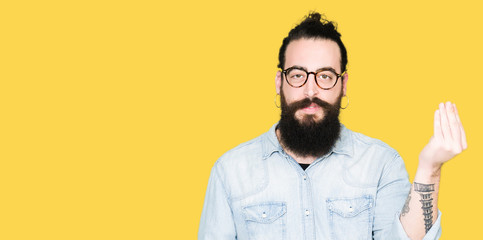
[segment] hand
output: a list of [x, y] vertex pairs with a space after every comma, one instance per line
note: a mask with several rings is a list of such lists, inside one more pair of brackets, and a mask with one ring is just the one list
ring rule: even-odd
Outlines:
[[434, 120], [434, 133], [429, 142], [422, 151], [419, 156], [419, 166], [428, 169], [439, 170], [443, 164], [457, 155], [467, 148], [466, 136], [456, 108], [456, 105], [450, 102], [439, 104], [439, 109], [435, 111]]

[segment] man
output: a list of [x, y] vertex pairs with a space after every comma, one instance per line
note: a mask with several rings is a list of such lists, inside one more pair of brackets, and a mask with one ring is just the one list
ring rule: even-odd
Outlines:
[[413, 185], [409, 183], [404, 163], [397, 152], [382, 142], [351, 131], [341, 125], [338, 118], [342, 98], [346, 96], [348, 76], [346, 71], [347, 52], [333, 23], [321, 18], [319, 13], [311, 13], [304, 21], [294, 28], [284, 40], [279, 53], [279, 66], [282, 70], [277, 73], [275, 81], [277, 94], [281, 97], [281, 120], [266, 133], [229, 151], [218, 160], [212, 170], [207, 191], [198, 235], [198, 239], [239, 239], [262, 240], [275, 239], [437, 239], [441, 235], [440, 214], [437, 208], [439, 178], [441, 165], [467, 148], [465, 135], [454, 104], [450, 103], [441, 104], [435, 113], [434, 126], [434, 135], [420, 154], [418, 168]]

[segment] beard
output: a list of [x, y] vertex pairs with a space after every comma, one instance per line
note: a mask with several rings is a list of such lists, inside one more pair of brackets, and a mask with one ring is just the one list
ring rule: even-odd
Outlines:
[[[328, 153], [335, 144], [340, 135], [341, 126], [339, 120], [340, 106], [342, 95], [342, 91], [335, 104], [331, 104], [318, 98], [309, 99], [307, 98], [287, 105], [287, 103], [282, 90], [281, 95], [281, 118], [279, 122], [278, 128], [280, 132], [280, 140], [283, 147], [288, 149], [296, 155], [302, 157], [320, 157]], [[317, 119], [315, 115], [303, 115], [300, 120], [295, 117], [297, 110], [310, 106], [313, 102], [323, 109], [324, 115], [322, 119]]]

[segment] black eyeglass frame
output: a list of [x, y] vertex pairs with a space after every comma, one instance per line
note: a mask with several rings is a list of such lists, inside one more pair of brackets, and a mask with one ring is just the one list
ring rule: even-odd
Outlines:
[[[298, 67], [291, 67], [284, 70], [282, 68], [282, 73], [284, 74], [286, 81], [290, 86], [295, 88], [299, 88], [305, 85], [307, 82], [310, 74], [314, 74], [314, 78], [316, 85], [320, 88], [324, 90], [329, 90], [333, 88], [337, 83], [339, 78], [343, 78], [341, 77], [347, 72], [345, 71], [340, 74], [338, 74], [331, 68], [323, 68], [316, 72], [309, 72], [306, 70], [302, 68]], [[336, 80], [334, 83], [334, 85], [329, 88], [324, 88], [319, 85], [317, 79], [317, 73], [322, 72], [324, 71], [329, 71], [333, 73], [337, 76]], [[295, 69], [303, 71], [306, 73], [306, 78], [304, 82], [299, 86], [295, 86], [291, 84], [288, 80], [287, 73], [288, 72], [293, 69]]]

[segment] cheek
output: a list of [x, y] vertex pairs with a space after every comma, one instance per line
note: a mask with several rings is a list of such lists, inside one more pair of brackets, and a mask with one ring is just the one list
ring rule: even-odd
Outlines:
[[294, 88], [286, 85], [288, 85], [289, 84], [284, 84], [284, 86], [282, 88], [284, 94], [285, 100], [286, 98], [287, 103], [289, 103], [300, 100], [304, 98], [304, 94], [303, 93], [302, 88]]
[[322, 100], [323, 100], [331, 104], [335, 104], [337, 101], [341, 93], [342, 89], [336, 89], [334, 88], [330, 90], [323, 90], [320, 92], [319, 93], [318, 97]]

